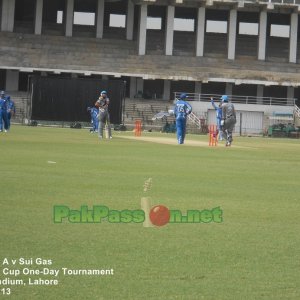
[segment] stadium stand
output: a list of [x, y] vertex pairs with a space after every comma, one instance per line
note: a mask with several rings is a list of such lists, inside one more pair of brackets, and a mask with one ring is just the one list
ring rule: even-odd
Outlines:
[[[263, 132], [267, 117], [278, 111], [285, 113], [292, 113], [300, 91], [299, 72], [299, 62], [300, 40], [298, 36], [299, 3], [295, 1], [236, 1], [226, 0], [221, 2], [198, 0], [169, 1], [161, 0], [152, 1], [140, 0], [113, 1], [109, 0], [64, 0], [60, 1], [42, 0], [2, 0], [0, 14], [1, 21], [0, 44], [0, 88], [15, 94], [28, 91], [27, 78], [32, 74], [49, 77], [57, 76], [88, 77], [113, 80], [119, 78], [127, 82], [125, 122], [141, 117], [151, 126], [150, 110], [130, 109], [131, 101], [138, 105], [146, 100], [168, 102], [174, 101], [175, 92], [183, 92], [200, 94], [229, 94], [233, 100], [239, 97], [252, 97], [254, 103], [240, 104], [238, 109], [243, 116], [241, 125], [249, 133], [252, 129], [246, 124], [255, 122], [261, 124], [254, 131]], [[195, 101], [193, 108], [197, 115], [207, 117], [206, 124], [212, 121], [210, 108], [207, 102]], [[30, 119], [30, 110], [20, 108], [18, 120]], [[87, 14], [92, 23], [87, 25], [75, 19], [80, 14]], [[286, 98], [284, 105], [274, 105], [265, 98]], [[221, 31], [208, 29], [214, 23], [222, 22]], [[257, 28], [252, 32], [241, 32], [245, 26]], [[156, 20], [159, 26], [154, 29], [151, 25], [150, 21]], [[112, 24], [114, 16], [120, 23]], [[189, 24], [178, 26], [179, 21]]]

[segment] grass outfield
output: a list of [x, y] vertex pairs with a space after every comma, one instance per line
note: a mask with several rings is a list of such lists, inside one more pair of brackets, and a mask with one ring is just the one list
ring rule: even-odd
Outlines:
[[[51, 259], [53, 263], [49, 268], [60, 270], [64, 267], [72, 269], [114, 269], [114, 275], [110, 276], [58, 276], [59, 285], [55, 286], [28, 286], [28, 278], [56, 279], [52, 276], [3, 275], [3, 268], [23, 270], [23, 268], [40, 269], [45, 266], [4, 265], [0, 266], [0, 278], [23, 279], [26, 285], [9, 286], [12, 295], [2, 298], [13, 299], [212, 299], [300, 299], [300, 196], [300, 141], [287, 139], [235, 138], [233, 148], [203, 146], [201, 142], [207, 143], [207, 137], [187, 135], [187, 140], [199, 141], [199, 146], [163, 144], [128, 138], [132, 133], [114, 133], [114, 139], [100, 141], [86, 130], [79, 130], [14, 126], [9, 134], [0, 134], [0, 164], [2, 179], [0, 183], [0, 263], [5, 259], [36, 258]], [[171, 209], [178, 209], [184, 212], [191, 209], [203, 210], [220, 206], [223, 211], [223, 223], [174, 224], [153, 228], [145, 228], [140, 224], [112, 224], [106, 221], [99, 224], [73, 224], [68, 222], [53, 224], [53, 206], [61, 204], [77, 210], [83, 205], [105, 205], [114, 210], [140, 209], [140, 201], [143, 194], [143, 183], [150, 176], [153, 180], [153, 186], [149, 193], [153, 204], [162, 204]], [[174, 135], [167, 135], [146, 133], [150, 137], [163, 137], [175, 141]]]

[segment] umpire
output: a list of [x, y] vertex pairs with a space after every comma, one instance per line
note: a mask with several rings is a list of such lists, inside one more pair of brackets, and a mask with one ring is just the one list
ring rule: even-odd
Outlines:
[[233, 130], [236, 123], [236, 114], [234, 106], [232, 103], [228, 103], [228, 96], [224, 94], [221, 98], [222, 104], [222, 119], [221, 123], [223, 132], [223, 136], [225, 137], [226, 141], [226, 147], [231, 146], [233, 140], [232, 135]]

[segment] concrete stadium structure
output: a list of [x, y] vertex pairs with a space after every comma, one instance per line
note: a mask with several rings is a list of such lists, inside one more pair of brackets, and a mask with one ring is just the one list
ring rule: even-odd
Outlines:
[[[206, 113], [210, 123], [213, 118], [210, 104], [205, 96], [211, 94], [229, 94], [234, 99], [239, 98], [237, 109], [244, 114], [243, 121], [261, 124], [256, 128], [249, 127], [250, 132], [260, 133], [266, 122], [266, 117], [275, 113], [292, 114], [300, 94], [300, 53], [299, 22], [300, 0], [243, 0], [239, 1], [227, 0], [105, 0], [0, 0], [0, 88], [11, 92], [16, 97], [28, 89], [27, 82], [29, 74], [39, 74], [43, 76], [88, 77], [107, 79], [121, 78], [127, 81], [127, 97], [131, 99], [154, 99], [162, 102], [174, 99], [174, 93], [184, 91], [192, 94], [194, 99], [192, 103], [194, 110], [200, 114]], [[180, 28], [180, 20], [188, 21], [192, 29]], [[213, 23], [223, 30], [215, 31], [207, 28]], [[285, 37], [278, 33], [282, 29], [289, 31]], [[80, 20], [80, 15], [89, 20], [88, 25]], [[242, 31], [245, 26], [253, 29], [251, 33]], [[113, 25], [112, 18], [118, 18], [121, 22]], [[155, 21], [156, 27], [150, 26], [150, 19]], [[246, 101], [250, 97], [255, 100], [250, 103]]]

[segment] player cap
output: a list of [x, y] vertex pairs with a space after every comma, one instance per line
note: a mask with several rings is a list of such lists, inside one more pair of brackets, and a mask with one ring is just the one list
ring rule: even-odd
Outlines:
[[226, 95], [224, 95], [221, 97], [221, 101], [224, 102], [228, 102], [228, 96]]
[[182, 93], [180, 96], [181, 99], [183, 99], [187, 98], [187, 94], [186, 93]]

